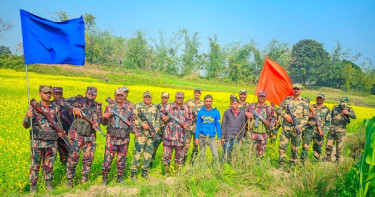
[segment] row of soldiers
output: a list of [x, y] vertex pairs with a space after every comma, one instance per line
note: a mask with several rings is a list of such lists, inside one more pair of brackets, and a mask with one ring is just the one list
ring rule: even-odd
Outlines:
[[[292, 149], [291, 163], [296, 163], [302, 134], [303, 147], [301, 157], [302, 163], [306, 158], [310, 143], [314, 139], [314, 156], [319, 159], [324, 138], [324, 134], [329, 130], [327, 139], [326, 158], [329, 159], [335, 142], [337, 147], [336, 158], [340, 158], [342, 151], [342, 141], [349, 118], [356, 118], [353, 109], [347, 106], [348, 99], [343, 97], [339, 105], [335, 106], [331, 112], [324, 104], [325, 96], [322, 92], [316, 98], [317, 103], [312, 106], [314, 113], [309, 113], [310, 109], [307, 100], [300, 97], [301, 86], [297, 84], [293, 87], [293, 96], [286, 98], [278, 108], [266, 104], [267, 93], [263, 90], [258, 93], [258, 102], [250, 104], [246, 101], [247, 94], [246, 90], [240, 90], [239, 99], [235, 96], [231, 96], [230, 101], [231, 105], [224, 113], [221, 126], [219, 110], [212, 107], [213, 98], [209, 94], [205, 97], [204, 101], [200, 100], [201, 92], [199, 88], [194, 90], [194, 98], [184, 102], [184, 92], [177, 92], [175, 96], [175, 102], [168, 103], [169, 99], [168, 91], [161, 94], [161, 103], [156, 105], [152, 104], [152, 95], [150, 91], [145, 91], [143, 95], [143, 101], [133, 105], [127, 98], [130, 90], [125, 86], [115, 89], [114, 100], [108, 98], [104, 113], [102, 111], [102, 104], [96, 101], [97, 91], [96, 87], [88, 87], [85, 96], [79, 96], [68, 98], [63, 98], [63, 89], [59, 87], [54, 87], [42, 85], [39, 89], [40, 102], [32, 101], [23, 123], [25, 128], [31, 127], [30, 133], [31, 143], [30, 192], [35, 193], [41, 161], [45, 176], [47, 189], [52, 190], [51, 182], [54, 162], [58, 151], [62, 162], [66, 167], [67, 186], [72, 187], [76, 169], [82, 150], [82, 176], [81, 183], [87, 183], [96, 147], [96, 131], [100, 132], [106, 139], [104, 159], [102, 166], [103, 185], [107, 184], [112, 161], [117, 153], [117, 181], [123, 183], [123, 175], [126, 164], [130, 133], [134, 133], [134, 140], [133, 161], [130, 169], [132, 181], [136, 178], [143, 152], [143, 160], [141, 168], [141, 176], [148, 179], [148, 170], [152, 168], [158, 146], [163, 142], [163, 157], [164, 173], [169, 174], [173, 148], [175, 152], [175, 167], [177, 172], [188, 159], [190, 145], [194, 144], [190, 161], [194, 162], [200, 148], [200, 155], [204, 156], [206, 144], [210, 147], [214, 159], [218, 158], [215, 136], [218, 144], [223, 144], [222, 162], [230, 161], [233, 148], [236, 144], [241, 144], [244, 138], [250, 138], [256, 148], [258, 157], [264, 157], [268, 137], [274, 139], [280, 126], [284, 127], [280, 136], [280, 164], [284, 163], [286, 151], [291, 137]], [[103, 133], [100, 129], [101, 124], [107, 127], [107, 134]], [[319, 125], [323, 128], [320, 134]], [[194, 137], [194, 143], [190, 142]], [[331, 114], [333, 119], [331, 124]]]

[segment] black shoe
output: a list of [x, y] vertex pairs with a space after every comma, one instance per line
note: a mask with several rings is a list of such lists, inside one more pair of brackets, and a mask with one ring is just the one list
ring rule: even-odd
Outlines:
[[52, 185], [51, 184], [51, 180], [46, 180], [46, 186], [48, 191], [53, 191]]
[[134, 181], [136, 180], [136, 177], [137, 173], [135, 172], [131, 172], [131, 180]]
[[148, 178], [147, 179], [149, 178], [148, 174], [148, 170], [142, 170], [141, 176], [144, 178]]
[[117, 180], [117, 182], [122, 184], [125, 183], [122, 177], [122, 175], [118, 175], [117, 178], [116, 182]]
[[36, 183], [32, 183], [30, 186], [30, 194], [36, 194], [37, 192], [37, 187]]
[[153, 162], [150, 162], [150, 166], [149, 164], [150, 169], [153, 168]]
[[101, 185], [104, 186], [106, 186], [108, 183], [108, 174], [103, 174], [103, 177]]

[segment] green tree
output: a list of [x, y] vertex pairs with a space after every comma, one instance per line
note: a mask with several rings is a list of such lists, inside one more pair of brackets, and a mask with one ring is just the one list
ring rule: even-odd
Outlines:
[[324, 73], [327, 69], [329, 64], [329, 55], [324, 49], [322, 44], [314, 40], [305, 39], [300, 41], [293, 46], [291, 55], [293, 60], [289, 68], [290, 74], [293, 82], [297, 82], [302, 83], [305, 85], [308, 83], [315, 83], [319, 80], [319, 76]]
[[206, 69], [207, 75], [205, 76], [209, 79], [215, 79], [215, 81], [219, 80], [223, 75], [225, 71], [226, 58], [226, 54], [225, 52], [220, 46], [217, 41], [217, 36], [215, 35], [213, 39], [209, 37], [210, 45], [210, 50], [207, 55], [206, 53], [205, 55], [207, 60], [206, 65]]
[[201, 64], [203, 56], [198, 54], [198, 49], [200, 46], [199, 37], [199, 33], [195, 32], [193, 35], [189, 35], [189, 31], [187, 29], [183, 29], [178, 33], [183, 37], [184, 41], [184, 47], [182, 51], [181, 58], [181, 71], [183, 75], [187, 75], [189, 74], [196, 73], [200, 70], [202, 66]]
[[158, 70], [174, 75], [178, 74], [178, 57], [177, 53], [180, 46], [180, 44], [176, 42], [177, 36], [177, 34], [172, 38], [168, 41], [166, 41], [162, 32], [160, 30], [159, 34], [159, 38], [158, 40], [152, 39], [154, 43], [156, 59], [155, 65]]
[[145, 38], [145, 33], [141, 31], [137, 31], [135, 37], [131, 38], [130, 39], [126, 41], [125, 52], [125, 66], [128, 68], [136, 68], [144, 70], [150, 70], [152, 67], [154, 63], [156, 58], [151, 48], [147, 43], [147, 41]]
[[9, 47], [4, 46], [0, 46], [0, 54], [11, 54], [11, 52], [9, 48]]

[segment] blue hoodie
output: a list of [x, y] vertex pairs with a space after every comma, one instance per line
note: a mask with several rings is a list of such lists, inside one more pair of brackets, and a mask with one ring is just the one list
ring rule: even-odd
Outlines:
[[201, 110], [198, 112], [197, 116], [197, 120], [195, 136], [196, 140], [198, 138], [200, 134], [207, 135], [211, 137], [215, 137], [217, 132], [218, 139], [221, 139], [221, 135], [220, 118], [220, 112], [215, 108], [214, 108], [209, 111], [203, 106]]

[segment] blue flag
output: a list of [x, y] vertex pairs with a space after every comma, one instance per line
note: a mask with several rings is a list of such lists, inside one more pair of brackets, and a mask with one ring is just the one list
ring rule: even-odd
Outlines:
[[20, 10], [22, 29], [25, 64], [34, 64], [38, 63], [45, 64], [64, 64], [83, 65], [85, 61], [85, 45], [84, 26], [84, 22], [82, 17], [61, 22], [54, 22], [34, 15], [24, 10]]

